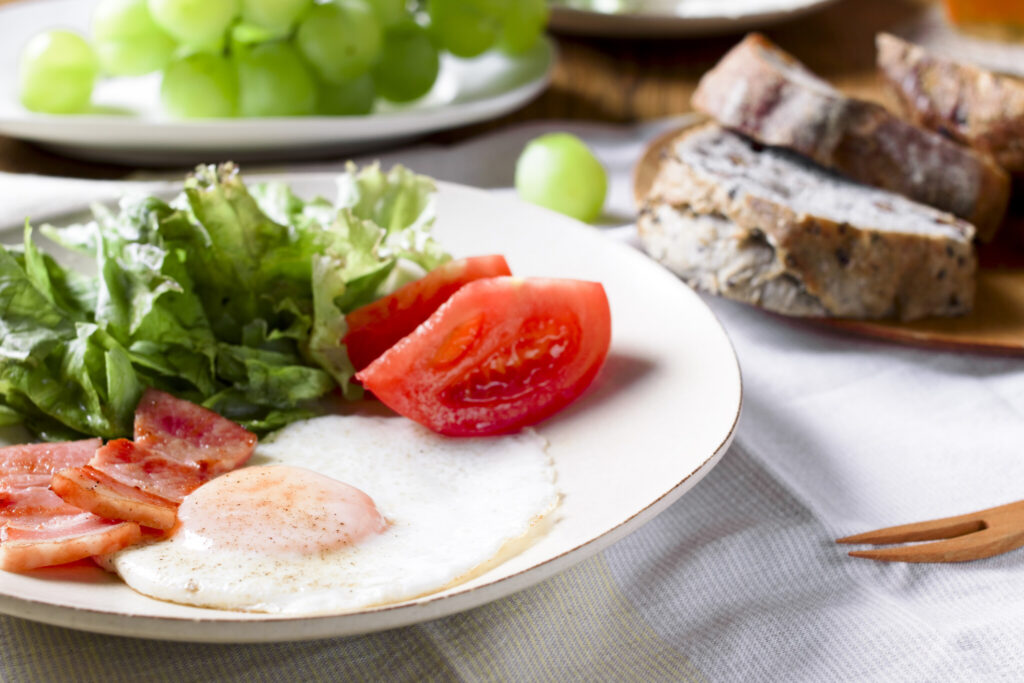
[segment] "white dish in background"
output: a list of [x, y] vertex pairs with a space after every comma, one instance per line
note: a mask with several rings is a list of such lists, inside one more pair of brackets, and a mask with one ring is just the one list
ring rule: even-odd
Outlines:
[[653, 38], [720, 35], [741, 32], [797, 18], [832, 3], [837, 0], [554, 0], [549, 26], [561, 33], [617, 38]]
[[159, 105], [159, 74], [100, 82], [94, 96], [94, 105], [129, 112], [125, 114], [43, 115], [26, 111], [17, 98], [17, 63], [22, 47], [34, 34], [53, 27], [69, 28], [87, 33], [93, 3], [80, 0], [35, 0], [0, 6], [0, 134], [40, 144], [69, 156], [118, 163], [153, 165], [178, 165], [221, 160], [290, 159], [340, 155], [389, 145], [437, 131], [491, 119], [517, 109], [538, 95], [547, 85], [556, 58], [553, 43], [545, 41], [529, 54], [516, 58], [490, 53], [473, 60], [460, 60], [444, 54], [439, 78], [432, 91], [419, 101], [406, 106], [380, 104], [374, 115], [351, 117], [301, 117], [174, 120], [163, 114]]
[[[0, 572], [0, 612], [63, 626], [116, 635], [203, 642], [251, 642], [297, 640], [356, 634], [421, 622], [478, 606], [535, 584], [592, 555], [644, 524], [686, 492], [716, 464], [732, 439], [740, 412], [742, 390], [738, 363], [727, 336], [707, 305], [677, 278], [638, 251], [602, 236], [599, 230], [518, 200], [441, 182], [435, 235], [456, 256], [503, 253], [516, 275], [579, 278], [603, 282], [609, 298], [613, 323], [611, 352], [603, 370], [585, 396], [537, 429], [549, 441], [562, 501], [547, 532], [525, 550], [466, 583], [435, 594], [389, 606], [329, 616], [291, 617], [200, 609], [156, 601], [137, 594], [114, 577], [92, 567], [56, 568], [23, 575]], [[333, 196], [333, 175], [287, 177], [298, 194]], [[22, 228], [12, 226], [2, 235], [5, 242], [17, 240]]]

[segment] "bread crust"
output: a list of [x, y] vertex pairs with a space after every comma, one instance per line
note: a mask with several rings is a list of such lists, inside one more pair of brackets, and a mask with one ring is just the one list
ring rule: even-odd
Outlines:
[[750, 34], [702, 78], [692, 100], [694, 108], [764, 144], [788, 148], [857, 181], [894, 192], [954, 214], [976, 225], [980, 239], [987, 240], [994, 235], [1006, 212], [1010, 191], [1010, 177], [990, 156], [955, 143], [934, 132], [904, 121], [873, 102], [846, 97], [760, 34]]
[[[754, 144], [711, 123], [686, 131], [670, 145], [638, 221], [641, 240], [648, 253], [698, 288], [790, 315], [911, 319], [965, 314], [974, 301], [976, 260], [972, 242], [974, 227], [954, 217], [883, 191], [873, 190], [828, 175], [776, 150], [758, 150]], [[765, 154], [771, 156], [768, 166], [782, 182], [813, 184], [804, 188], [782, 187], [780, 192], [854, 193], [867, 210], [850, 209], [846, 217], [822, 215], [798, 200], [788, 202], [766, 184], [765, 178], [743, 178], [744, 168], [758, 155], [763, 163]], [[726, 179], [701, 165], [709, 149], [720, 149], [737, 168], [736, 177]], [[914, 224], [907, 218], [907, 230], [892, 229], [907, 213], [913, 213]], [[867, 218], [871, 212], [888, 220], [889, 228]], [[823, 177], [816, 185], [814, 173]]]
[[901, 115], [917, 124], [942, 133], [956, 140], [993, 156], [999, 164], [1012, 173], [1024, 173], [1024, 80], [996, 73], [979, 67], [942, 58], [914, 44], [884, 32], [876, 37], [878, 67], [887, 90]]

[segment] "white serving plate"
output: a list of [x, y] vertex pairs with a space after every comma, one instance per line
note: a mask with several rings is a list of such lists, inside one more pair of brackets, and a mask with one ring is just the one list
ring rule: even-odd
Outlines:
[[299, 117], [175, 120], [163, 115], [159, 103], [159, 74], [100, 82], [93, 96], [98, 113], [66, 116], [41, 115], [24, 110], [17, 98], [17, 62], [23, 46], [35, 33], [52, 28], [69, 28], [87, 33], [93, 2], [80, 0], [34, 0], [0, 6], [0, 134], [37, 143], [69, 156], [118, 163], [154, 165], [183, 165], [224, 157], [238, 160], [324, 157], [383, 147], [433, 132], [491, 119], [519, 108], [540, 93], [548, 84], [555, 59], [554, 45], [546, 40], [525, 56], [514, 58], [490, 53], [473, 60], [460, 60], [444, 54], [441, 72], [432, 91], [422, 99], [403, 107], [380, 104], [373, 115], [346, 117]]
[[830, 4], [836, 0], [646, 0], [597, 0], [590, 5], [593, 9], [578, 9], [580, 3], [569, 0], [554, 0], [550, 22], [550, 28], [563, 33], [618, 38], [655, 38], [721, 35], [741, 32], [763, 27], [793, 19]]
[[[135, 593], [115, 577], [93, 567], [57, 568], [26, 574], [0, 573], [0, 612], [63, 626], [110, 634], [185, 641], [220, 642], [286, 641], [358, 634], [434, 619], [490, 602], [539, 582], [592, 555], [643, 525], [689, 490], [716, 464], [732, 439], [741, 408], [741, 377], [734, 350], [718, 321], [697, 295], [670, 273], [634, 249], [604, 237], [599, 230], [519, 200], [441, 182], [436, 237], [456, 256], [503, 253], [516, 275], [578, 278], [603, 282], [610, 301], [614, 338], [608, 361], [592, 387], [578, 402], [537, 428], [548, 439], [563, 498], [549, 530], [524, 551], [465, 584], [435, 594], [389, 606], [336, 615], [288, 618], [195, 608], [156, 601]], [[319, 175], [288, 177], [299, 194], [333, 196], [333, 176]], [[5, 242], [19, 239], [21, 228], [13, 226], [2, 235]]]

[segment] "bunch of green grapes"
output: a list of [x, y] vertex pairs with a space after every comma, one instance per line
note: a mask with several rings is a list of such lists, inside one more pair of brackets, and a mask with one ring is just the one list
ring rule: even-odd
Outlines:
[[23, 50], [20, 66], [21, 103], [31, 111], [59, 114], [88, 112], [94, 84], [101, 77], [135, 76], [161, 71], [161, 98], [166, 112], [178, 118], [247, 116], [360, 115], [369, 113], [378, 97], [400, 103], [418, 99], [430, 91], [437, 78], [442, 50], [466, 59], [496, 48], [513, 56], [530, 50], [541, 36], [548, 16], [546, 0], [100, 0], [93, 14], [91, 41], [71, 31], [55, 30], [36, 35]]

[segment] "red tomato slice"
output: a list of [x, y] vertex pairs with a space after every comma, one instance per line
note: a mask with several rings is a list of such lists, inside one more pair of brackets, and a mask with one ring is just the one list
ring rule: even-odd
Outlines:
[[611, 334], [610, 309], [601, 283], [555, 279], [499, 277], [476, 281], [464, 286], [420, 326], [355, 376], [391, 409], [438, 432], [454, 436], [475, 436], [510, 432], [545, 419], [576, 399], [595, 378], [608, 352]]
[[356, 370], [363, 369], [401, 339], [412, 332], [455, 292], [471, 281], [491, 277], [512, 275], [504, 256], [492, 255], [454, 260], [440, 266], [423, 277], [372, 303], [355, 310], [346, 316], [348, 331], [342, 341], [346, 346], [348, 355]]

